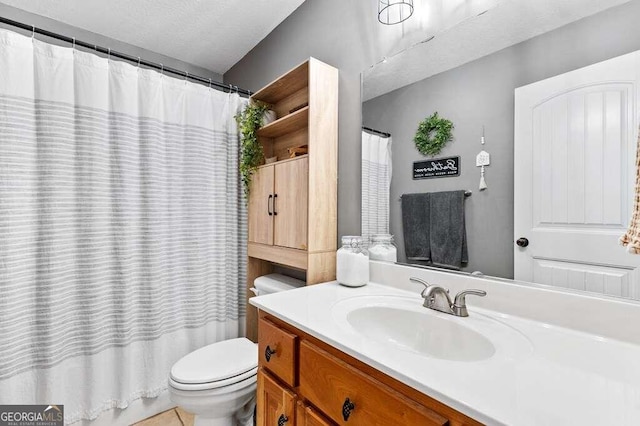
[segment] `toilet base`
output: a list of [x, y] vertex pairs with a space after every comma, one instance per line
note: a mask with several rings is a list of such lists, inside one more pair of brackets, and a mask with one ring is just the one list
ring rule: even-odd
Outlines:
[[256, 376], [251, 377], [233, 385], [207, 390], [200, 390], [192, 391], [173, 388], [170, 380], [169, 393], [171, 401], [185, 410], [195, 415], [194, 426], [253, 426], [253, 417], [256, 399]]
[[208, 418], [203, 418], [200, 416], [195, 416], [194, 422], [194, 426], [236, 426], [233, 418], [226, 417], [224, 418], [214, 418], [216, 419]]

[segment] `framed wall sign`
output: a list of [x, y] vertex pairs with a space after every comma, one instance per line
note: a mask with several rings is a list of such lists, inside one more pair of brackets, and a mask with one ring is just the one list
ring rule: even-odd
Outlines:
[[451, 157], [413, 162], [413, 179], [424, 179], [444, 177], [460, 176], [460, 159], [459, 155], [454, 157]]

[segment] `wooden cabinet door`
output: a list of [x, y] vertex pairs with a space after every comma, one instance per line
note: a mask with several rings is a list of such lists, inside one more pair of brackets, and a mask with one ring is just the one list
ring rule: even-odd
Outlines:
[[300, 344], [299, 353], [299, 393], [309, 400], [333, 421], [339, 425], [350, 426], [377, 426], [400, 425], [443, 426], [449, 424], [446, 418], [408, 398], [314, 345], [303, 340]]
[[274, 239], [274, 245], [305, 250], [307, 249], [308, 198], [308, 177], [309, 169], [307, 156], [299, 159], [288, 161], [275, 165], [275, 184]]
[[256, 411], [257, 417], [256, 422], [257, 426], [295, 426], [295, 409], [296, 397], [293, 392], [283, 387], [277, 382], [264, 370], [260, 369], [258, 373], [257, 384], [257, 407]]
[[297, 406], [296, 421], [296, 426], [332, 426], [335, 424], [328, 420], [318, 412], [311, 407], [299, 401]]
[[250, 242], [273, 245], [273, 237], [274, 233], [273, 222], [273, 200], [274, 178], [274, 166], [259, 167], [253, 174], [250, 189], [248, 208], [248, 241]]

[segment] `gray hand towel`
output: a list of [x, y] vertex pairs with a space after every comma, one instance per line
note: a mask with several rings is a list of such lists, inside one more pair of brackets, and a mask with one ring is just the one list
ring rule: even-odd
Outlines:
[[405, 252], [408, 263], [429, 264], [431, 259], [430, 244], [430, 193], [422, 194], [403, 194], [401, 200], [403, 232], [404, 238]]
[[464, 203], [465, 199], [465, 190], [451, 191], [431, 193], [430, 202], [430, 238], [431, 262], [436, 266], [460, 270], [463, 263], [468, 263], [468, 257], [466, 236]]

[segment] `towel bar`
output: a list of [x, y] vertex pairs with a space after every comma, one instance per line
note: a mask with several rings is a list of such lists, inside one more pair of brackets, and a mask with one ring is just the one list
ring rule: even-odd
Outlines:
[[[466, 191], [465, 192], [465, 197], [470, 197], [472, 195], [472, 191], [468, 190]], [[401, 195], [398, 200], [399, 201], [401, 201], [402, 197]]]

